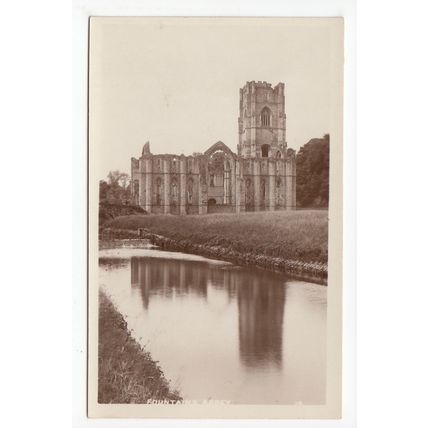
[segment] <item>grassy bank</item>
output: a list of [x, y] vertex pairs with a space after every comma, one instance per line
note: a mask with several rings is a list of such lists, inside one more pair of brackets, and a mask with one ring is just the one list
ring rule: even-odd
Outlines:
[[214, 214], [198, 216], [148, 215], [143, 216], [135, 215], [118, 217], [106, 223], [105, 226], [111, 228], [136, 230], [142, 228], [177, 241], [190, 241], [195, 244], [224, 248], [239, 253], [248, 253], [301, 261], [328, 263], [328, 211], [314, 211], [262, 212], [235, 214]]
[[106, 296], [100, 291], [99, 298], [99, 368], [98, 403], [146, 403], [148, 399], [167, 400], [180, 400], [178, 392], [172, 391], [160, 368], [152, 359], [149, 353], [141, 349], [140, 345], [132, 338], [127, 330], [126, 323]]
[[101, 227], [108, 221], [120, 216], [137, 215], [141, 215], [146, 214], [146, 211], [140, 207], [136, 206], [127, 205], [110, 203], [105, 201], [99, 203], [99, 226]]

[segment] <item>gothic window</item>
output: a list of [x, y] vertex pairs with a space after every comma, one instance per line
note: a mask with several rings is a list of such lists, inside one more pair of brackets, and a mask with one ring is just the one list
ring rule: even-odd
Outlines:
[[139, 193], [139, 182], [138, 180], [134, 180], [133, 184], [133, 188], [134, 204], [137, 205], [138, 205]]
[[231, 184], [230, 175], [231, 169], [229, 161], [226, 161], [225, 165], [224, 174], [224, 203], [226, 204], [230, 204], [231, 202]]
[[161, 193], [162, 181], [159, 177], [156, 182], [156, 205], [161, 205]]
[[190, 179], [188, 183], [188, 203], [191, 204], [192, 204], [193, 196], [193, 180]]
[[246, 186], [245, 193], [245, 203], [247, 206], [251, 206], [253, 202], [252, 187], [252, 183], [250, 179], [246, 179], [245, 186]]
[[132, 159], [132, 168], [137, 169], [139, 168], [139, 161], [136, 159]]
[[214, 175], [215, 174], [210, 174], [210, 187], [214, 187], [215, 186]]
[[158, 159], [157, 162], [158, 169], [160, 172], [161, 168], [161, 159]]
[[178, 197], [177, 182], [177, 181], [174, 177], [171, 184], [171, 189], [172, 197], [175, 201]]
[[200, 170], [201, 184], [205, 185], [206, 183], [206, 168], [204, 164], [202, 162], [200, 165]]
[[276, 182], [276, 188], [277, 186], [276, 195], [276, 205], [280, 205], [281, 199], [280, 188], [281, 184], [281, 180], [279, 177]]
[[279, 151], [278, 150], [276, 156], [279, 160], [281, 157], [281, 152]]
[[266, 195], [266, 189], [265, 180], [262, 180], [261, 182], [261, 186], [262, 200], [264, 200]]
[[262, 109], [261, 115], [261, 122], [262, 126], [270, 127], [270, 118], [271, 116], [269, 108], [266, 107]]
[[269, 144], [264, 144], [261, 146], [262, 156], [263, 157], [268, 157], [269, 155]]

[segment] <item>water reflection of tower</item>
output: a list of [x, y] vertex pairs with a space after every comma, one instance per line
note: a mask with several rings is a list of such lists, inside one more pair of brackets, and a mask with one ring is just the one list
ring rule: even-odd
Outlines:
[[147, 309], [149, 305], [150, 297], [154, 295], [158, 295], [171, 298], [174, 293], [179, 296], [194, 293], [201, 297], [206, 298], [207, 294], [207, 286], [208, 280], [206, 263], [167, 259], [145, 258], [131, 258], [131, 288], [138, 287], [140, 290], [144, 308]]
[[213, 288], [221, 290], [226, 290], [227, 292], [229, 302], [233, 300], [236, 296], [238, 287], [240, 282], [238, 278], [237, 272], [233, 269], [227, 268], [221, 269], [212, 269], [210, 272], [210, 283]]
[[242, 363], [249, 367], [256, 367], [273, 363], [279, 367], [282, 363], [282, 346], [283, 320], [285, 301], [285, 285], [275, 276], [269, 274], [253, 276], [249, 273], [239, 277], [242, 281], [238, 289], [239, 327], [240, 356]]

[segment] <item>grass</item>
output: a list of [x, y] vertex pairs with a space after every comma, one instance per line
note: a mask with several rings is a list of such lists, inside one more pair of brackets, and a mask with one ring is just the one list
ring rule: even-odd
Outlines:
[[178, 241], [185, 240], [198, 244], [204, 244], [214, 246], [219, 246], [243, 253], [251, 253], [307, 261], [316, 261], [327, 263], [328, 255], [328, 211], [320, 210], [307, 210], [303, 211], [285, 211], [232, 214], [218, 214], [182, 216], [164, 215], [134, 215], [118, 217], [106, 223], [106, 227], [122, 229], [132, 229], [145, 228], [152, 232]]
[[171, 391], [169, 384], [158, 365], [152, 359], [149, 353], [143, 350], [140, 346], [130, 335], [124, 320], [104, 293], [100, 292], [99, 297], [99, 356], [98, 403], [146, 403], [148, 399], [166, 400], [179, 400], [180, 398], [176, 391]]

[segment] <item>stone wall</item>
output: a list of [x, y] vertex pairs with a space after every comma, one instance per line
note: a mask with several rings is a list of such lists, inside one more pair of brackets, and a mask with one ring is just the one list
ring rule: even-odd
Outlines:
[[140, 158], [131, 160], [132, 192], [133, 203], [138, 204], [149, 213], [162, 214], [205, 214], [209, 212], [235, 212], [267, 210], [295, 209], [296, 205], [295, 151], [287, 148], [286, 140], [285, 89], [284, 83], [278, 83], [274, 88], [269, 82], [247, 82], [240, 92], [239, 141], [237, 154], [219, 140], [204, 153], [190, 156], [168, 154], [158, 155], [151, 154], [149, 142], [145, 144]]
[[244, 158], [233, 153], [222, 142], [214, 144], [216, 150], [209, 149], [202, 155], [190, 156], [166, 154], [154, 155], [146, 152], [138, 159], [131, 159], [132, 181], [132, 200], [149, 213], [158, 214], [203, 214], [215, 212], [235, 212], [295, 209], [295, 151], [289, 149], [285, 158]]

